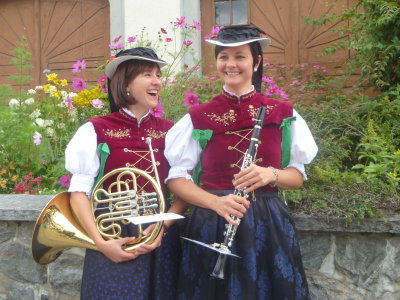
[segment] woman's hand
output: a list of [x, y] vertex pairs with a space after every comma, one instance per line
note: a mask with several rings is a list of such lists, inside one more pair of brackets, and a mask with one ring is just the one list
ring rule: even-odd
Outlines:
[[96, 244], [98, 250], [104, 254], [108, 258], [113, 262], [118, 263], [131, 260], [137, 258], [140, 254], [135, 251], [133, 252], [128, 252], [123, 249], [123, 246], [136, 239], [133, 237], [126, 237], [119, 239], [113, 239], [101, 242]]
[[[164, 235], [164, 228], [162, 227], [159, 234], [158, 235], [154, 241], [150, 244], [143, 244], [136, 248], [135, 251], [138, 255], [141, 255], [146, 254], [154, 250], [161, 245], [162, 239]], [[143, 233], [146, 237], [148, 235], [155, 229], [156, 225], [157, 224], [153, 224], [149, 226], [143, 231]]]
[[249, 201], [242, 197], [232, 194], [227, 195], [219, 197], [217, 201], [215, 201], [214, 211], [219, 215], [225, 218], [227, 222], [233, 225], [238, 225], [239, 223], [233, 220], [232, 215], [240, 219], [243, 217], [249, 206]]
[[275, 183], [276, 177], [272, 168], [268, 168], [262, 167], [253, 164], [248, 167], [240, 171], [239, 173], [234, 175], [234, 179], [233, 183], [236, 188], [241, 189], [246, 188], [245, 193], [249, 193], [261, 187], [271, 183]]

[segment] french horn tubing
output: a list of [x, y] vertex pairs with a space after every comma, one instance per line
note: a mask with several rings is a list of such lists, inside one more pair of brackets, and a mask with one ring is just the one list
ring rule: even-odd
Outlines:
[[[105, 240], [121, 238], [122, 226], [131, 223], [126, 218], [164, 213], [165, 209], [165, 202], [159, 180], [154, 153], [157, 149], [152, 149], [150, 137], [146, 139], [153, 169], [148, 172], [135, 168], [120, 168], [112, 171], [103, 176], [93, 189], [90, 199], [93, 216], [98, 230]], [[95, 244], [80, 224], [71, 207], [69, 192], [62, 192], [53, 197], [43, 209], [38, 218], [34, 227], [31, 249], [34, 260], [38, 263], [44, 265], [50, 263], [58, 258], [66, 248], [77, 247], [98, 250]], [[136, 248], [145, 243], [149, 244], [155, 240], [162, 228], [162, 222], [157, 222], [153, 231], [144, 237], [142, 225], [131, 225], [137, 227], [136, 239], [124, 247], [125, 251], [133, 252]], [[115, 175], [115, 179], [106, 190], [102, 188], [104, 182]], [[151, 177], [149, 173], [153, 173], [155, 178]]]

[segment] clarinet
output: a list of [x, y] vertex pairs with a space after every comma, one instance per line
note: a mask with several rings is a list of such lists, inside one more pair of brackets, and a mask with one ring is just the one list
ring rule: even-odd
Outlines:
[[[242, 170], [250, 166], [255, 161], [261, 130], [263, 127], [266, 111], [266, 107], [260, 107], [258, 111], [253, 130], [249, 146], [244, 156], [242, 164], [241, 169]], [[240, 223], [240, 219], [232, 215], [232, 219], [238, 223], [238, 225], [226, 224], [226, 230], [224, 233], [224, 240], [222, 244], [214, 243], [212, 246], [219, 249], [223, 252], [230, 253], [230, 246], [231, 248], [238, 227]], [[227, 255], [220, 252], [215, 266], [211, 276], [219, 278], [224, 280], [224, 269]], [[246, 188], [241, 189], [235, 189], [234, 194], [248, 199], [248, 194], [244, 192]]]

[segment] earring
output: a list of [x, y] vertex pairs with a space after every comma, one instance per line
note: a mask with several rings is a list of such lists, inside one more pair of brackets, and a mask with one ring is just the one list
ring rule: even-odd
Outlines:
[[127, 96], [130, 96], [130, 91], [129, 90], [126, 92]]
[[257, 72], [257, 68], [254, 68], [254, 72]]

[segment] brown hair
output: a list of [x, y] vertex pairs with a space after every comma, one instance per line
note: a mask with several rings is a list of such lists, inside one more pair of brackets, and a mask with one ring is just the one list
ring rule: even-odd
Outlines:
[[117, 68], [114, 74], [111, 79], [110, 86], [110, 90], [115, 103], [118, 108], [127, 107], [129, 105], [136, 104], [136, 100], [131, 96], [127, 95], [126, 89], [130, 82], [136, 78], [140, 74], [144, 73], [144, 72], [153, 70], [154, 66], [160, 69], [157, 63], [149, 61], [133, 59], [122, 62]]

